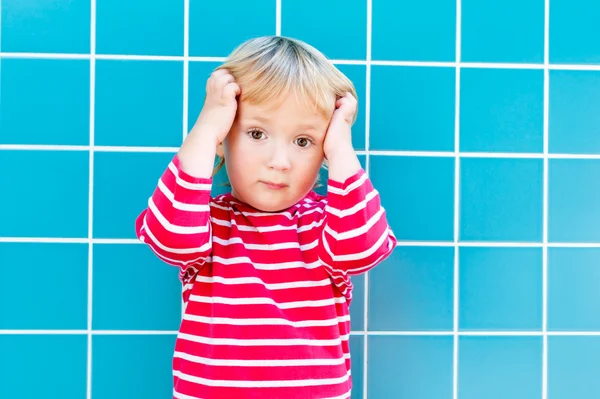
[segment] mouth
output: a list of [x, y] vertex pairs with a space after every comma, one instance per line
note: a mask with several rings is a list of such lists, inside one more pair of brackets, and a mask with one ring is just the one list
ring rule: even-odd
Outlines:
[[261, 183], [265, 185], [270, 189], [275, 190], [279, 190], [283, 189], [288, 186], [287, 185], [282, 183], [277, 183], [265, 181], [261, 181]]

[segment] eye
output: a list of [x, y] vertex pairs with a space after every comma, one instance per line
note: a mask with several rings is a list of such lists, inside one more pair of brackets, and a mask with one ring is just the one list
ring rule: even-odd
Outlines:
[[295, 140], [295, 141], [297, 145], [303, 148], [305, 148], [311, 145], [312, 143], [312, 142], [309, 138], [303, 137], [301, 137]]
[[264, 134], [265, 133], [260, 130], [256, 129], [253, 129], [248, 132], [248, 133], [253, 140], [260, 140], [263, 138]]

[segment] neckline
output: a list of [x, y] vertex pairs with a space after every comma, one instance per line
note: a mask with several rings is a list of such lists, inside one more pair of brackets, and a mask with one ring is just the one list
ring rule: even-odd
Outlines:
[[283, 213], [292, 211], [293, 212], [299, 209], [307, 198], [317, 202], [321, 196], [312, 190], [310, 192], [288, 208], [281, 209], [281, 210], [272, 212], [261, 210], [252, 206], [245, 202], [239, 200], [233, 196], [231, 192], [221, 194], [215, 198], [218, 201], [222, 201], [233, 207], [237, 210], [241, 212], [258, 213], [269, 214], [274, 216], [279, 215]]

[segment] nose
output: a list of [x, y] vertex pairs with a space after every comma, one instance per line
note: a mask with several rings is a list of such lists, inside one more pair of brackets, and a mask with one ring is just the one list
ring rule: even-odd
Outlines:
[[281, 171], [285, 171], [290, 169], [291, 163], [289, 155], [286, 148], [283, 146], [274, 146], [271, 151], [268, 163], [269, 168]]

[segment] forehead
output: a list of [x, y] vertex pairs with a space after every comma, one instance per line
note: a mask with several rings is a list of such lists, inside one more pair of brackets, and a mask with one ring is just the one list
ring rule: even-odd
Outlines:
[[288, 95], [282, 98], [263, 103], [256, 104], [245, 101], [240, 102], [238, 110], [238, 116], [242, 122], [250, 120], [266, 124], [291, 125], [309, 127], [313, 127], [317, 129], [321, 129], [329, 123], [329, 115], [325, 115], [316, 105], [310, 105], [305, 102], [299, 100], [293, 95]]

